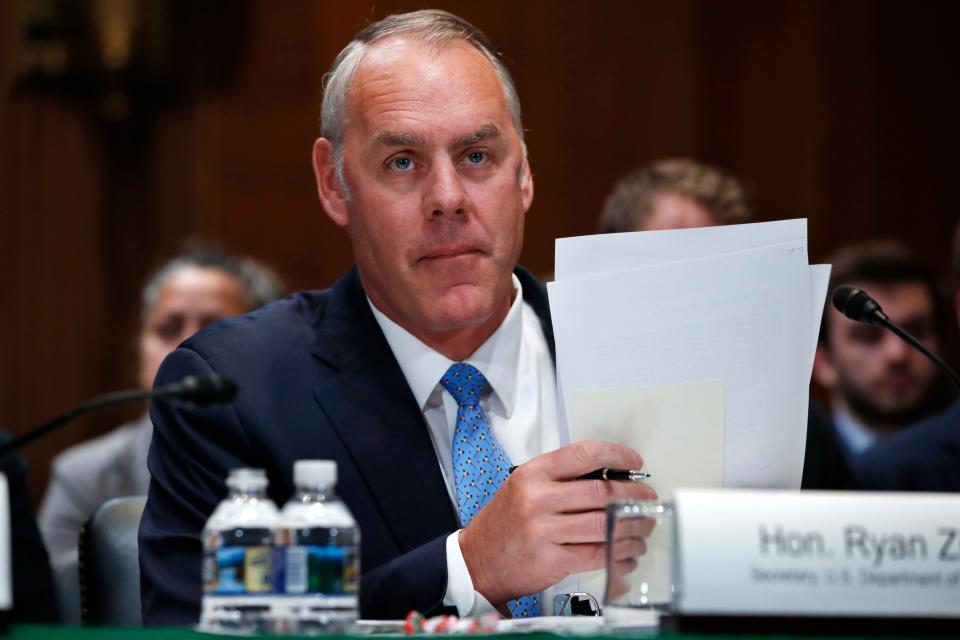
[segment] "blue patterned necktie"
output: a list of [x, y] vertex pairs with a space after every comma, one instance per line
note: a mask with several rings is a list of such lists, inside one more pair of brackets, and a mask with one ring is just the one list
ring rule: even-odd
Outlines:
[[[481, 395], [488, 384], [481, 372], [471, 365], [464, 363], [454, 363], [441, 378], [441, 385], [451, 394], [458, 404], [452, 451], [457, 501], [462, 525], [466, 527], [472, 519], [489, 501], [507, 478], [511, 464], [508, 456], [491, 430], [487, 417], [479, 404]], [[539, 616], [539, 594], [520, 597], [509, 602], [508, 606], [514, 618]]]

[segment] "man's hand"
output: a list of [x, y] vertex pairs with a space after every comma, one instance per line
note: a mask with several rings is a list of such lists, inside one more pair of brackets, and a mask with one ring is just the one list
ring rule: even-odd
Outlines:
[[[609, 501], [656, 499], [655, 491], [643, 484], [623, 481], [576, 480], [579, 476], [601, 467], [640, 469], [643, 463], [639, 454], [624, 446], [598, 441], [584, 441], [538, 456], [516, 469], [488, 503], [459, 534], [459, 545], [476, 590], [495, 606], [523, 595], [538, 592], [571, 574], [601, 568], [605, 565], [606, 505]], [[650, 531], [638, 531], [618, 539], [613, 548], [616, 560], [632, 566], [632, 557], [645, 553], [644, 538]]]

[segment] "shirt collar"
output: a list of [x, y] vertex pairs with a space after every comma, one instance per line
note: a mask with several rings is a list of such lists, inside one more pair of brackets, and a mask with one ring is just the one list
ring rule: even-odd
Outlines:
[[[489, 382], [492, 390], [491, 400], [500, 403], [505, 416], [510, 417], [514, 407], [523, 319], [523, 293], [521, 284], [516, 275], [512, 275], [512, 281], [515, 292], [514, 300], [504, 320], [494, 333], [472, 354], [464, 361], [480, 370]], [[425, 409], [442, 376], [454, 362], [426, 345], [380, 311], [367, 297], [367, 301], [408, 383], [421, 410]]]
[[838, 409], [834, 414], [834, 423], [843, 443], [850, 454], [855, 455], [861, 454], [873, 445], [877, 438], [876, 434], [864, 424], [856, 419], [846, 409]]

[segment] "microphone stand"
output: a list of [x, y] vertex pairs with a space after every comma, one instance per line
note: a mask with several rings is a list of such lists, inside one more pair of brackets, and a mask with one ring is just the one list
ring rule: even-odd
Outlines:
[[65, 423], [105, 406], [150, 398], [155, 393], [151, 390], [138, 389], [108, 393], [92, 399], [43, 423], [35, 428], [10, 440], [0, 447], [0, 458], [41, 437]]
[[833, 290], [832, 302], [837, 311], [853, 321], [873, 325], [883, 326], [931, 360], [948, 378], [958, 393], [960, 393], [960, 378], [947, 363], [887, 316], [876, 301], [865, 291], [851, 285], [840, 285]]
[[960, 378], [945, 361], [942, 360], [937, 354], [930, 350], [918, 340], [897, 324], [889, 319], [884, 313], [879, 322], [896, 335], [929, 358], [946, 376], [950, 381], [958, 393], [960, 393]]
[[228, 401], [234, 397], [236, 390], [234, 383], [227, 378], [212, 374], [205, 376], [188, 376], [180, 382], [153, 389], [138, 389], [114, 392], [102, 395], [85, 402], [78, 406], [47, 421], [0, 446], [0, 460], [8, 454], [56, 429], [71, 420], [104, 407], [143, 399], [177, 397], [200, 404], [214, 404]]

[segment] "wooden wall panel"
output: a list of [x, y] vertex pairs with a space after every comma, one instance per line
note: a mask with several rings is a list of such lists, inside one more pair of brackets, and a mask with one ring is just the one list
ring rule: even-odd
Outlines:
[[[13, 364], [14, 340], [11, 330], [14, 325], [15, 317], [11, 298], [16, 285], [16, 278], [14, 274], [14, 236], [13, 195], [11, 187], [13, 156], [10, 140], [11, 121], [9, 100], [0, 98], [0, 428], [7, 428], [13, 424], [14, 368]], [[16, 23], [11, 3], [0, 3], [0, 87], [9, 87], [13, 72], [13, 56], [15, 45]]]
[[[454, 0], [435, 3], [478, 23], [505, 53], [520, 92], [536, 185], [536, 198], [528, 217], [523, 262], [540, 273], [551, 271], [554, 237], [592, 232], [607, 189], [632, 166], [665, 156], [691, 155], [726, 166], [755, 185], [760, 218], [809, 217], [812, 255], [820, 258], [839, 244], [879, 234], [901, 236], [940, 270], [946, 265], [947, 237], [958, 219], [952, 186], [958, 145], [957, 42], [950, 31], [958, 16], [955, 2], [930, 2], [702, 0], [597, 2], [492, 0], [482, 3]], [[133, 383], [131, 336], [136, 327], [139, 286], [147, 271], [187, 236], [218, 238], [227, 249], [255, 255], [274, 265], [295, 289], [326, 286], [351, 263], [349, 242], [318, 207], [309, 153], [317, 132], [321, 79], [335, 55], [359, 27], [391, 12], [421, 8], [422, 2], [401, 0], [362, 4], [345, 0], [153, 3], [173, 16], [173, 95], [158, 99], [136, 143], [120, 154], [87, 108], [59, 95], [14, 91], [22, 2], [0, 4], [0, 286], [0, 424], [16, 431], [96, 393]], [[129, 410], [92, 419], [26, 450], [34, 493], [41, 495], [50, 458], [58, 449], [114, 426]]]
[[878, 5], [875, 40], [880, 44], [874, 67], [876, 90], [874, 97], [877, 115], [876, 144], [877, 170], [875, 186], [877, 195], [876, 224], [885, 235], [899, 237], [912, 246], [923, 249], [925, 259], [938, 269], [945, 268], [952, 234], [960, 215], [956, 194], [958, 159], [960, 147], [960, 85], [955, 79], [960, 61], [960, 43], [954, 28], [960, 18], [960, 3], [936, 2], [915, 4], [886, 2]]
[[[703, 155], [750, 181], [756, 189], [760, 215], [767, 218], [796, 217], [816, 217], [824, 205], [822, 166], [823, 147], [826, 143], [823, 126], [827, 105], [826, 86], [820, 81], [824, 66], [822, 41], [823, 5], [815, 2], [793, 3], [733, 2], [729, 3], [706, 3], [705, 59], [726, 61], [721, 65], [712, 65], [704, 78], [706, 135]], [[764, 26], [746, 33], [749, 24]]]

